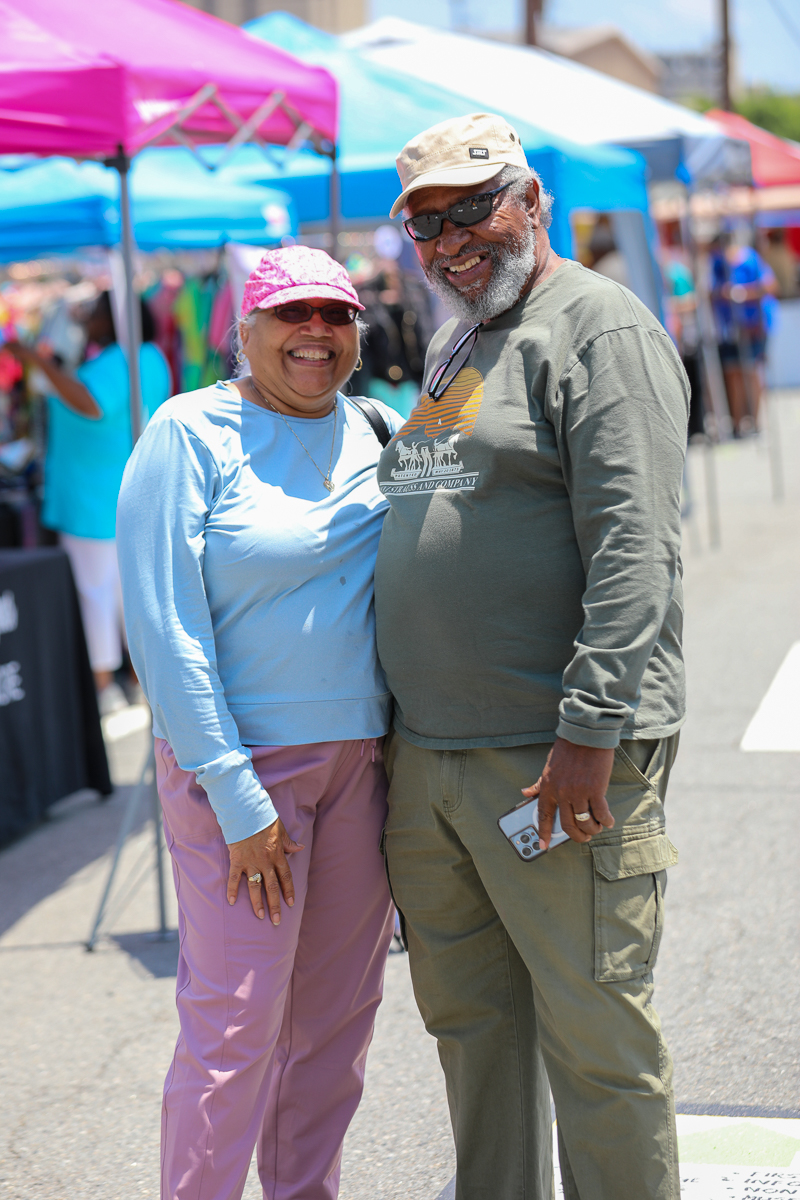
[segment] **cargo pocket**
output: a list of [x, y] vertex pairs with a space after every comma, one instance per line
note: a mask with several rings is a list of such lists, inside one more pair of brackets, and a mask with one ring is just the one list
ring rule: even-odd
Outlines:
[[398, 905], [393, 892], [389, 867], [388, 856], [386, 850], [386, 826], [382, 831], [379, 846], [380, 852], [384, 858], [385, 869], [390, 895], [398, 916], [400, 932], [400, 939], [404, 949], [408, 953], [408, 944], [405, 918], [402, 911]]
[[655, 965], [663, 927], [663, 900], [666, 869], [677, 862], [677, 851], [664, 832], [634, 835], [619, 843], [590, 843], [594, 872], [594, 910], [595, 930], [594, 977], [599, 982], [616, 982], [639, 978], [649, 973]]

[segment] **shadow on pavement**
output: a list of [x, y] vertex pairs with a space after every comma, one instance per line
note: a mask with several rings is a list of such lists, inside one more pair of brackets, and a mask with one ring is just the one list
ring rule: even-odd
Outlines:
[[166, 941], [160, 940], [156, 934], [136, 933], [114, 935], [109, 939], [115, 943], [127, 954], [138, 961], [150, 975], [156, 978], [176, 977], [179, 953], [179, 941], [175, 931], [170, 931], [171, 936]]
[[[124, 786], [116, 789], [110, 798], [100, 801], [96, 793], [85, 791], [66, 798], [53, 806], [45, 822], [0, 853], [0, 936], [17, 923], [29, 910], [61, 888], [69, 878], [110, 851], [114, 846], [132, 786]], [[134, 835], [145, 824], [148, 815], [143, 806], [133, 830]], [[92, 913], [86, 912], [87, 930]]]

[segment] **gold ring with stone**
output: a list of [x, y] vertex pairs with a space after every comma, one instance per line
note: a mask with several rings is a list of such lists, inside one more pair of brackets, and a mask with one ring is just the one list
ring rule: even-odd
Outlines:
[[261, 884], [263, 876], [261, 872], [257, 872], [248, 878], [248, 882], [252, 884]]

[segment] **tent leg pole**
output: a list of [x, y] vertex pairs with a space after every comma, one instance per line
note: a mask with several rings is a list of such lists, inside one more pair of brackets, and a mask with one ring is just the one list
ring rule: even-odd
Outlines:
[[340, 256], [339, 237], [341, 222], [340, 214], [341, 198], [340, 188], [341, 182], [337, 164], [336, 151], [335, 147], [331, 157], [332, 163], [330, 178], [329, 211], [329, 222], [331, 242], [331, 256], [338, 262]]
[[126, 805], [115, 848], [114, 856], [100, 903], [97, 910], [90, 935], [85, 944], [88, 951], [93, 951], [99, 936], [99, 932], [108, 907], [108, 902], [124, 846], [136, 820], [141, 800], [148, 786], [147, 779], [149, 772], [155, 770], [152, 744], [138, 782], [132, 790]]
[[768, 448], [771, 473], [772, 493], [772, 500], [779, 503], [785, 499], [785, 491], [779, 417], [778, 410], [778, 401], [774, 391], [768, 392], [766, 399]]
[[718, 490], [715, 457], [715, 445], [711, 438], [706, 435], [705, 439], [704, 458], [709, 545], [711, 549], [719, 549], [721, 545], [721, 528]]
[[139, 307], [134, 285], [134, 242], [129, 182], [130, 160], [120, 147], [119, 155], [113, 162], [120, 176], [120, 200], [122, 235], [122, 250], [125, 273], [126, 293], [125, 304], [128, 350], [128, 361], [130, 388], [130, 406], [132, 439], [134, 446], [140, 436], [142, 424], [142, 402], [139, 353], [141, 342], [141, 324]]
[[159, 917], [159, 929], [156, 939], [161, 941], [170, 940], [172, 935], [167, 923], [166, 900], [164, 841], [163, 832], [161, 803], [158, 795], [154, 764], [153, 779], [151, 785], [151, 796], [155, 843]]

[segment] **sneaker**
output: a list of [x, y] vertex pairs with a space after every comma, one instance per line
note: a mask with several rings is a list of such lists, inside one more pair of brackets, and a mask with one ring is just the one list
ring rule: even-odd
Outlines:
[[101, 716], [105, 716], [128, 707], [128, 701], [123, 690], [115, 681], [109, 684], [98, 693], [98, 708]]

